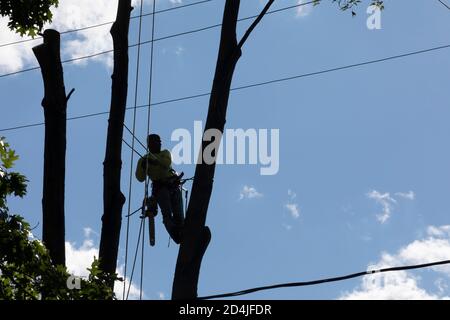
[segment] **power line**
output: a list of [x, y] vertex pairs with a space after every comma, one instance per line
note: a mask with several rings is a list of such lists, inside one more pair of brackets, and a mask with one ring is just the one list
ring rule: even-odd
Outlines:
[[[67, 30], [59, 33], [61, 34], [67, 34], [82, 31], [107, 25], [114, 23], [114, 21], [109, 21], [107, 22], [101, 23], [80, 28]], [[188, 4], [177, 6], [170, 8], [157, 11], [153, 14], [157, 14], [175, 10], [184, 8], [201, 4], [213, 1], [214, 0], [203, 0]], [[13, 45], [42, 39], [42, 37], [35, 37], [37, 38], [27, 39], [21, 40], [13, 42], [1, 44], [0, 48]], [[132, 16], [130, 19], [135, 19], [153, 15], [152, 11], [151, 13], [141, 14], [136, 16]]]
[[[308, 73], [277, 79], [231, 88], [230, 91], [236, 91], [261, 86], [293, 80], [308, 77], [344, 70], [388, 61], [426, 53], [450, 48], [450, 44], [431, 48], [388, 57], [344, 66]], [[210, 92], [170, 99], [152, 103], [151, 106], [155, 106], [188, 100], [209, 96]], [[37, 123], [0, 129], [0, 132], [9, 131], [44, 125], [44, 121], [39, 123]], [[100, 112], [67, 118], [67, 120], [74, 120], [108, 114], [109, 110], [108, 111]], [[143, 105], [136, 106], [137, 109], [148, 107], [150, 105], [147, 104]], [[127, 107], [127, 110], [133, 109], [135, 107]]]
[[[62, 64], [69, 63], [85, 59], [93, 58], [94, 57], [113, 52], [112, 48], [111, 50], [104, 51], [93, 54], [75, 58], [65, 60], [61, 61]], [[32, 67], [20, 70], [13, 72], [0, 75], [0, 78], [6, 77], [14, 75], [31, 71], [40, 69], [40, 67], [36, 66], [38, 67]], [[133, 45], [132, 45], [128, 47], [133, 47], [139, 45], [137, 44]]]
[[[164, 40], [180, 36], [201, 32], [212, 29], [217, 28], [222, 26], [221, 22], [220, 24], [216, 24], [192, 30], [174, 34], [162, 37], [156, 38], [154, 40], [155, 42]], [[269, 11], [265, 13], [265, 15], [269, 15], [275, 13], [277, 13], [307, 5], [315, 3], [313, 2], [315, 1], [310, 1], [308, 2], [302, 3], [285, 7]], [[237, 22], [240, 22], [256, 18], [260, 15], [259, 14], [257, 15], [248, 16], [246, 17], [237, 19]], [[152, 41], [144, 41], [143, 44], [149, 43]]]
[[438, 0], [440, 3], [448, 9], [450, 10], [450, 6], [445, 3], [441, 0]]
[[411, 56], [448, 48], [450, 48], [450, 44], [446, 45], [412, 52], [393, 56], [380, 59], [363, 62], [329, 69], [324, 70], [315, 72], [298, 75], [289, 77], [272, 80], [249, 85], [242, 86], [231, 89], [231, 91], [236, 90], [240, 90], [265, 85], [292, 80], [295, 79], [313, 76], [342, 70], [359, 67], [367, 65], [379, 63], [384, 62], [391, 60], [403, 58]]
[[143, 235], [142, 236], [141, 257], [140, 276], [140, 285], [139, 296], [139, 300], [142, 300], [143, 291], [143, 287], [144, 269], [144, 258], [145, 240], [145, 218], [142, 218], [143, 222], [142, 231]]
[[[200, 28], [173, 34], [140, 42], [128, 46], [131, 48], [146, 44], [152, 43], [169, 39], [180, 36], [201, 32], [219, 27], [223, 25], [220, 23]], [[113, 49], [111, 49], [89, 55], [83, 56], [62, 61], [63, 64], [91, 58], [113, 52]], [[314, 0], [309, 2], [303, 3], [269, 11], [265, 14], [267, 15], [280, 12], [314, 3]], [[0, 78], [6, 77], [39, 69], [41, 67], [32, 67], [24, 69], [13, 72], [0, 75]], [[239, 22], [254, 18], [259, 15], [253, 15], [247, 17], [241, 18], [237, 20]]]
[[405, 266], [397, 267], [386, 268], [375, 270], [370, 270], [337, 277], [321, 279], [317, 280], [300, 282], [296, 282], [279, 284], [266, 286], [247, 289], [235, 292], [199, 297], [200, 300], [213, 299], [219, 298], [234, 297], [238, 296], [252, 293], [265, 290], [270, 290], [280, 288], [295, 287], [316, 285], [325, 283], [342, 281], [358, 277], [380, 273], [418, 269], [439, 265], [450, 264], [450, 259], [441, 261], [423, 264]]
[[[123, 125], [124, 127], [134, 138], [145, 150], [146, 148], [146, 146], [135, 136], [135, 132], [134, 134], [124, 123]], [[134, 107], [133, 108], [134, 110]]]
[[[130, 150], [134, 152], [141, 157], [144, 157], [135, 149], [124, 139], [122, 139], [122, 142], [130, 148]], [[128, 212], [127, 217], [130, 216], [130, 212], [129, 214]]]
[[[165, 39], [171, 38], [177, 36], [194, 33], [198, 32], [203, 31], [221, 26], [221, 24], [217, 24], [198, 29], [193, 30], [186, 33], [181, 33], [167, 36], [160, 39], [156, 37], [155, 41], [159, 41]], [[309, 1], [311, 2], [302, 3], [285, 7], [278, 9], [272, 10], [267, 12], [266, 15], [280, 12], [314, 3], [314, 1]], [[106, 25], [114, 23], [112, 21], [89, 26], [77, 29], [69, 30], [61, 32], [60, 34], [66, 34], [81, 31]], [[212, 1], [213, 0], [204, 0], [197, 2], [172, 8], [162, 10], [155, 12], [155, 14], [169, 11], [199, 4]], [[21, 43], [35, 40], [42, 39], [42, 37], [38, 37], [33, 39], [27, 39], [0, 45], [0, 48], [3, 47]], [[240, 21], [244, 21], [250, 19], [255, 18], [259, 15], [254, 15], [243, 18], [237, 20]], [[129, 18], [132, 19], [148, 16], [153, 14], [151, 12], [146, 14], [140, 15]], [[143, 43], [148, 43], [147, 41]]]

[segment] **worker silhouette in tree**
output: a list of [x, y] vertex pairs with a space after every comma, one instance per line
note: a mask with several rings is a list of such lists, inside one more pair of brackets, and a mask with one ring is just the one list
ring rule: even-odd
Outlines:
[[158, 134], [150, 134], [147, 138], [147, 142], [149, 153], [145, 156], [139, 159], [137, 166], [136, 175], [137, 180], [141, 182], [145, 181], [146, 176], [145, 172], [147, 168], [147, 174], [152, 182], [152, 195], [156, 200], [162, 212], [163, 222], [168, 233], [175, 243], [179, 244], [181, 240], [181, 233], [183, 228], [184, 220], [180, 181], [182, 175], [178, 175], [171, 167], [171, 153], [167, 150], [161, 150], [161, 140]]

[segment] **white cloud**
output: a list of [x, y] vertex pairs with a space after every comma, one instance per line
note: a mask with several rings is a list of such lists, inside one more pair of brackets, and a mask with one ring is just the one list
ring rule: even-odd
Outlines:
[[[54, 14], [53, 22], [44, 28], [53, 28], [60, 31], [86, 27], [96, 24], [114, 20], [117, 8], [117, 0], [97, 0], [94, 7], [91, 0], [66, 0], [60, 2], [58, 8], [52, 10]], [[61, 47], [62, 59], [69, 59], [91, 54], [112, 49], [112, 40], [109, 33], [110, 25], [99, 27], [71, 34], [71, 36], [62, 36]], [[37, 40], [9, 46], [2, 47], [0, 51], [0, 72], [9, 72], [16, 71], [30, 65], [38, 65], [31, 49], [32, 47], [42, 43], [42, 38]], [[0, 28], [5, 31], [0, 33], [0, 44], [26, 39], [13, 32], [8, 30], [6, 26], [8, 18], [0, 18]], [[105, 63], [110, 67], [112, 64], [112, 54], [98, 56], [92, 59]], [[76, 63], [87, 63], [88, 60], [80, 60]]]
[[[91, 0], [66, 0], [61, 2], [59, 6], [54, 12], [54, 19], [51, 26], [59, 30], [77, 29], [87, 27], [96, 24], [115, 20], [117, 8], [117, 0], [97, 0], [94, 7]], [[99, 27], [90, 29], [80, 32], [74, 34], [75, 38], [71, 39], [63, 38], [62, 45], [62, 55], [67, 59], [71, 59], [113, 49], [112, 39], [109, 31], [112, 25], [106, 25]], [[101, 61], [111, 68], [113, 62], [111, 52], [110, 54], [100, 55], [90, 59], [79, 60], [75, 63], [86, 65], [89, 60]]]
[[[87, 268], [90, 268], [95, 256], [98, 258], [98, 248], [94, 247], [94, 241], [87, 236], [80, 247], [76, 247], [75, 243], [65, 242], [66, 256], [66, 263], [68, 271], [72, 274], [79, 277], [88, 277], [89, 273]], [[117, 281], [114, 286], [114, 290], [118, 299], [122, 299], [123, 293], [123, 286], [126, 285], [126, 289], [128, 290], [129, 282], [128, 278], [123, 282]], [[139, 299], [139, 289], [133, 282], [130, 288], [129, 299], [133, 300], [135, 299]], [[85, 234], [86, 235], [96, 234], [97, 233], [90, 228], [85, 228]], [[123, 266], [120, 266], [117, 271], [119, 277], [123, 278]], [[86, 232], [87, 229], [90, 232]]]
[[367, 276], [363, 278], [362, 282], [359, 288], [349, 293], [345, 293], [339, 298], [346, 300], [432, 300], [439, 299], [438, 295], [428, 293], [427, 291], [419, 287], [416, 279], [406, 273], [407, 272], [400, 271], [395, 274]]
[[298, 204], [294, 203], [289, 203], [284, 205], [286, 206], [285, 207], [289, 212], [294, 219], [295, 219], [299, 218], [300, 214], [298, 206]]
[[166, 298], [164, 293], [162, 292], [158, 292], [157, 294], [159, 299], [161, 300], [165, 300]]
[[377, 214], [377, 218], [381, 223], [385, 223], [390, 217], [393, 209], [393, 205], [397, 202], [394, 198], [391, 197], [389, 193], [383, 193], [383, 194], [375, 190], [372, 191], [368, 193], [367, 192], [367, 197], [371, 199], [374, 199], [376, 202], [382, 206], [383, 210], [381, 213]]
[[295, 199], [297, 195], [290, 189], [288, 189], [288, 195], [290, 199], [291, 200]]
[[448, 288], [448, 284], [446, 280], [442, 278], [439, 278], [434, 281], [434, 284], [438, 290], [438, 293], [441, 295], [445, 294], [446, 291], [447, 293]]
[[[308, 16], [312, 11], [313, 7], [313, 5], [311, 4], [306, 4], [308, 5], [304, 5], [297, 7], [296, 13], [296, 17], [299, 18]], [[303, 4], [307, 2], [310, 2], [310, 0], [298, 0], [297, 4]]]
[[415, 198], [415, 193], [412, 191], [408, 191], [410, 192], [399, 192], [395, 193], [396, 196], [409, 200], [414, 200]]
[[[421, 278], [413, 275], [410, 271], [391, 272], [367, 276], [363, 277], [359, 286], [352, 291], [343, 293], [340, 298], [343, 299], [403, 299], [414, 300], [418, 299], [422, 300], [429, 299], [450, 299], [448, 287], [442, 275], [450, 279], [450, 267], [446, 266], [440, 266], [427, 269], [434, 274], [438, 276], [434, 282], [437, 292], [432, 292], [428, 291], [421, 287]], [[450, 259], [450, 235], [446, 233], [446, 238], [436, 238], [434, 230], [447, 229], [448, 225], [442, 227], [429, 227], [426, 238], [420, 240], [416, 240], [400, 249], [396, 254], [383, 253], [379, 262], [368, 267], [368, 270], [405, 265], [426, 263]]]
[[[432, 237], [422, 240], [417, 240], [408, 245], [400, 250], [398, 254], [398, 259], [407, 263], [418, 264], [435, 261], [448, 260], [450, 259], [450, 244], [449, 239], [440, 239]], [[433, 270], [450, 276], [450, 265], [444, 265], [442, 266], [433, 267]]]
[[80, 247], [77, 248], [74, 243], [66, 242], [65, 246], [66, 252], [66, 263], [68, 271], [73, 274], [77, 276], [84, 277], [88, 277], [89, 273], [87, 269], [90, 267], [94, 259], [94, 257], [98, 257], [98, 248], [95, 248], [91, 239], [85, 239]]
[[175, 49], [175, 53], [177, 56], [181, 56], [184, 52], [185, 51], [184, 47], [180, 46], [177, 46], [176, 51]]
[[[397, 204], [397, 200], [387, 192], [385, 194], [378, 191], [374, 190], [366, 194], [367, 197], [374, 200], [381, 205], [383, 209], [381, 213], [377, 214], [377, 219], [380, 223], [384, 223], [390, 218], [394, 208], [394, 205]], [[415, 198], [415, 194], [412, 190], [408, 192], [396, 192], [394, 195], [401, 198], [413, 201]]]
[[446, 236], [450, 237], [450, 225], [446, 225], [438, 227], [433, 226], [429, 226], [427, 229], [427, 233], [429, 236], [436, 237], [446, 237]]
[[293, 226], [292, 228], [292, 225], [287, 224], [283, 223], [282, 226], [288, 231], [292, 230]]
[[[3, 73], [13, 72], [18, 70], [24, 68], [25, 65], [33, 63], [37, 64], [33, 54], [31, 50], [32, 47], [40, 43], [37, 39], [36, 41], [24, 42], [24, 43], [1, 47], [0, 50], [0, 72]], [[0, 44], [4, 44], [17, 41], [20, 41], [28, 38], [22, 38], [17, 34], [10, 30], [7, 26], [9, 19], [6, 17], [0, 17], [0, 29], [2, 30], [0, 33]]]
[[[136, 284], [132, 282], [130, 287], [130, 282], [128, 277], [123, 281], [116, 281], [114, 289], [117, 299], [122, 299], [123, 297], [123, 288], [125, 284], [125, 298], [127, 295], [128, 290], [129, 290], [128, 297], [129, 300], [138, 300], [140, 296], [140, 292], [139, 288]], [[119, 277], [123, 278], [124, 270], [124, 265], [121, 265], [117, 270]], [[143, 291], [142, 295], [143, 299], [145, 298], [145, 294]]]
[[239, 200], [241, 200], [245, 198], [250, 199], [256, 198], [260, 198], [264, 195], [263, 194], [258, 192], [254, 187], [245, 185], [241, 191], [240, 194]]
[[[53, 8], [53, 21], [50, 25], [46, 25], [43, 29], [52, 28], [61, 32], [68, 30], [77, 29], [115, 20], [118, 0], [96, 0], [94, 5], [92, 5], [92, 0], [65, 0], [60, 2], [58, 8]], [[67, 35], [62, 35], [61, 40], [61, 54], [63, 60], [72, 59], [113, 49], [112, 39], [110, 33], [111, 23], [103, 26], [89, 29]], [[17, 71], [26, 67], [37, 66], [37, 62], [32, 51], [32, 47], [42, 43], [42, 39], [34, 39], [36, 40], [3, 47], [0, 48], [0, 72], [4, 73]], [[0, 20], [0, 45], [30, 38], [22, 37], [7, 27], [8, 17], [1, 17]], [[77, 60], [75, 63], [79, 65], [85, 65], [91, 61], [97, 61], [103, 63], [110, 69], [113, 64], [113, 56], [111, 52], [88, 59]], [[136, 15], [139, 8], [140, 0], [134, 0], [133, 5], [135, 8], [132, 14]], [[163, 0], [170, 2], [172, 5], [181, 4], [182, 0]], [[144, 0], [148, 4], [153, 2], [149, 0]]]
[[84, 229], [83, 227], [84, 237], [87, 238], [91, 238], [91, 235], [99, 236], [99, 234], [91, 228], [89, 227], [85, 227]]
[[284, 206], [285, 210], [286, 208], [290, 214], [292, 218], [296, 219], [299, 218], [300, 214], [300, 210], [298, 204], [299, 203], [294, 202], [294, 200], [297, 196], [295, 192], [294, 192], [290, 189], [288, 189], [288, 195], [289, 199], [287, 203]]

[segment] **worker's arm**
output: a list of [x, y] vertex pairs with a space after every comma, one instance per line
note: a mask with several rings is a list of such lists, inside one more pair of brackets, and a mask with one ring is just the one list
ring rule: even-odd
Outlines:
[[135, 175], [138, 181], [141, 182], [145, 181], [146, 174], [145, 173], [145, 158], [140, 158], [138, 162]]

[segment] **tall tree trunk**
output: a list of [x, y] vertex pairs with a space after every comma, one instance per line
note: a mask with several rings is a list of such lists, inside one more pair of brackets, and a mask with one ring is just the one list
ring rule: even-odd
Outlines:
[[49, 251], [52, 261], [56, 265], [65, 265], [65, 214], [64, 207], [65, 185], [66, 128], [66, 114], [68, 97], [66, 97], [60, 54], [60, 33], [54, 30], [49, 29], [44, 31], [43, 37], [44, 43], [33, 48], [33, 51], [40, 65], [44, 84], [44, 97], [42, 101], [42, 106], [44, 110], [45, 122], [44, 172], [43, 183], [43, 196], [42, 200], [43, 216], [43, 241]]
[[[113, 69], [110, 113], [109, 117], [103, 175], [104, 179], [103, 195], [104, 211], [102, 218], [102, 227], [99, 256], [100, 262], [100, 268], [104, 271], [110, 273], [115, 273], [116, 269], [118, 251], [122, 216], [122, 208], [125, 201], [125, 197], [120, 190], [122, 160], [121, 160], [123, 128], [126, 106], [128, 83], [128, 37], [131, 8], [131, 0], [119, 0], [116, 20], [113, 25], [110, 32], [112, 36], [114, 48], [114, 65]], [[112, 282], [111, 287], [115, 286]]]
[[[205, 224], [210, 199], [212, 191], [215, 168], [215, 160], [212, 165], [201, 162], [197, 164], [189, 203], [186, 215], [185, 227], [182, 242], [180, 246], [176, 267], [172, 291], [172, 299], [197, 299], [197, 288], [201, 264], [203, 257], [211, 238], [211, 232]], [[241, 55], [241, 49], [251, 32], [259, 22], [272, 4], [274, 0], [270, 0], [262, 11], [244, 35], [240, 42], [237, 42], [236, 31], [240, 0], [227, 0], [225, 4], [219, 50], [214, 79], [209, 104], [207, 119], [204, 130], [216, 129], [223, 133], [226, 117], [230, 88], [235, 67]], [[217, 143], [217, 150], [220, 143], [203, 141], [199, 157], [203, 160], [203, 152], [210, 143]]]

